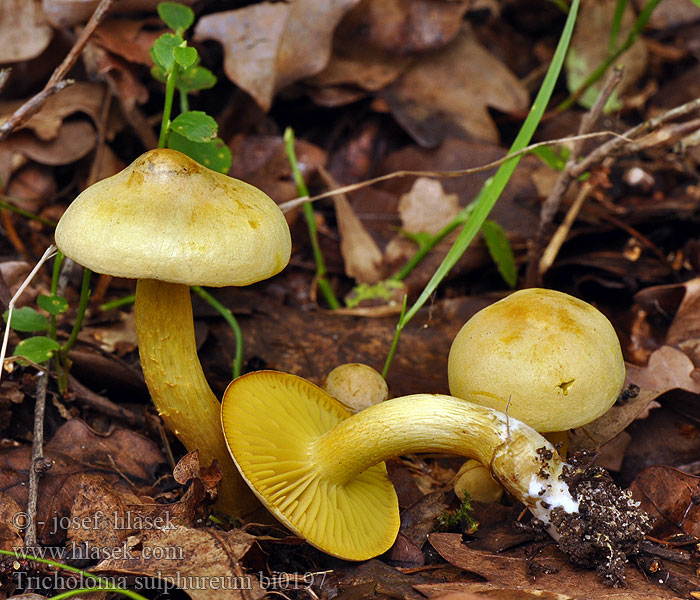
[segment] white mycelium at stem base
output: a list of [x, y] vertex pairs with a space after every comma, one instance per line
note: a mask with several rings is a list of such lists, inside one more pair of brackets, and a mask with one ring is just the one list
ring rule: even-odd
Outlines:
[[269, 370], [245, 375], [230, 384], [224, 395], [221, 418], [227, 445], [242, 475], [266, 507], [286, 526], [325, 552], [348, 560], [363, 560], [381, 554], [392, 545], [400, 528], [397, 497], [382, 461], [404, 454], [422, 452], [444, 452], [473, 457], [490, 467], [495, 477], [513, 494], [524, 502], [537, 517], [549, 525], [550, 512], [559, 506], [566, 512], [577, 512], [578, 506], [561, 477], [563, 463], [551, 445], [531, 428], [492, 409], [449, 396], [422, 394], [389, 400], [353, 415], [328, 393], [302, 378]]

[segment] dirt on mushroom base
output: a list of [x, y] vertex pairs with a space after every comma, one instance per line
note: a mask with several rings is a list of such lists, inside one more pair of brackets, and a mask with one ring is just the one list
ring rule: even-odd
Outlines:
[[567, 483], [572, 494], [579, 501], [579, 512], [574, 514], [564, 512], [563, 508], [554, 508], [551, 513], [551, 522], [560, 534], [558, 544], [573, 563], [586, 568], [595, 568], [605, 584], [614, 587], [624, 587], [626, 582], [625, 569], [629, 557], [641, 553], [645, 534], [651, 529], [652, 518], [639, 508], [639, 502], [634, 501], [630, 492], [619, 488], [605, 470], [592, 464], [588, 453], [583, 452], [569, 458], [569, 463], [564, 469], [561, 479]]

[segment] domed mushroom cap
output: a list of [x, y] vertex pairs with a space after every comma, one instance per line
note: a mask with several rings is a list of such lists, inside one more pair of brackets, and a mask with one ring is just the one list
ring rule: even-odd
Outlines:
[[606, 412], [616, 400], [624, 384], [625, 368], [619, 341], [612, 325], [604, 315], [588, 303], [561, 292], [537, 288], [518, 291], [478, 312], [465, 324], [456, 337], [450, 350], [448, 365], [449, 387], [453, 395], [505, 412], [542, 432], [559, 431], [580, 426], [597, 418]]
[[346, 483], [337, 483], [330, 480], [314, 461], [314, 446], [316, 441], [337, 424], [351, 416], [350, 412], [322, 389], [299, 377], [272, 371], [265, 371], [244, 375], [231, 383], [224, 394], [221, 415], [224, 434], [232, 456], [241, 474], [267, 509], [291, 530], [324, 552], [349, 560], [364, 560], [382, 553], [392, 546], [399, 529], [399, 511], [396, 493], [388, 478], [384, 463], [373, 466]]
[[174, 283], [219, 287], [247, 285], [267, 278], [281, 271], [289, 261], [291, 246], [289, 229], [281, 210], [267, 195], [253, 186], [208, 169], [181, 153], [168, 149], [157, 149], [145, 153], [119, 173], [96, 183], [85, 190], [73, 201], [59, 222], [55, 235], [57, 247], [70, 258], [94, 271], [127, 278], [156, 279]]
[[388, 399], [389, 391], [385, 379], [374, 369], [368, 365], [360, 363], [346, 363], [334, 368], [327, 376], [322, 388], [354, 413], [384, 401]]

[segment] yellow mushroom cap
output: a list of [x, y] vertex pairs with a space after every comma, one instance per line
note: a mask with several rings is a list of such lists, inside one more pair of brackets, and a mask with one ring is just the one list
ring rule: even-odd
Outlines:
[[154, 279], [187, 285], [224, 286], [243, 286], [265, 279], [281, 271], [288, 263], [291, 251], [291, 239], [285, 217], [273, 200], [255, 187], [204, 167], [180, 152], [168, 149], [156, 149], [145, 153], [122, 171], [87, 188], [71, 204], [59, 222], [55, 235], [57, 247], [70, 258], [94, 271], [127, 278]]
[[272, 371], [244, 375], [231, 383], [224, 394], [221, 411], [222, 426], [230, 452], [241, 474], [264, 505], [280, 521], [295, 533], [326, 553], [349, 560], [364, 560], [381, 554], [392, 546], [400, 526], [398, 500], [383, 463], [373, 466], [346, 483], [339, 484], [329, 480], [314, 461], [314, 443], [337, 424], [352, 415], [346, 408], [322, 389], [299, 377]]
[[489, 470], [478, 461], [473, 459], [469, 459], [462, 466], [455, 477], [453, 488], [457, 498], [464, 499], [466, 490], [472, 500], [487, 503], [496, 503], [500, 501], [503, 495], [504, 491], [503, 487], [494, 479]]
[[588, 303], [564, 293], [545, 289], [534, 288], [519, 291], [479, 311], [463, 326], [451, 346], [448, 363], [448, 375], [451, 394], [502, 411], [542, 432], [559, 431], [584, 425], [605, 413], [616, 400], [624, 384], [625, 368], [619, 341], [612, 325], [604, 315]]
[[384, 401], [388, 398], [389, 390], [385, 379], [374, 369], [366, 364], [358, 363], [346, 363], [333, 369], [326, 378], [323, 389], [353, 412], [368, 408], [373, 405]]

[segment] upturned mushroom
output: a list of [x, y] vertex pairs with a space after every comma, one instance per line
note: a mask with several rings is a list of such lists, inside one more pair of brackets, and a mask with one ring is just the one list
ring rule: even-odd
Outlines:
[[56, 245], [68, 257], [98, 273], [137, 279], [135, 307], [136, 324], [142, 368], [154, 404], [166, 424], [190, 451], [198, 448], [203, 465], [217, 459], [224, 473], [220, 494], [220, 507], [234, 516], [240, 516], [259, 506], [231, 462], [220, 427], [220, 403], [208, 385], [197, 356], [189, 286], [244, 286], [268, 278], [282, 270], [289, 260], [291, 248], [290, 233], [283, 214], [274, 202], [257, 188], [206, 168], [177, 151], [166, 149], [148, 151], [118, 174], [96, 183], [81, 193], [65, 212], [56, 229]]
[[[273, 371], [262, 371], [242, 376], [230, 384], [223, 396], [221, 418], [227, 444], [238, 470], [268, 510], [287, 527], [322, 551], [347, 560], [364, 560], [383, 553], [393, 544], [399, 528], [398, 500], [382, 460], [404, 454], [420, 452], [446, 452], [472, 457], [489, 467], [494, 476], [540, 520], [563, 548], [573, 549], [574, 542], [596, 547], [591, 552], [624, 563], [626, 550], [639, 548], [647, 521], [626, 494], [614, 499], [594, 494], [585, 497], [580, 506], [565, 477], [566, 466], [550, 444], [532, 428], [497, 411], [451, 396], [421, 394], [388, 400], [353, 415], [325, 391], [300, 377]], [[622, 550], [608, 532], [592, 531], [586, 524], [591, 515], [625, 525]]]
[[548, 289], [532, 288], [516, 292], [476, 313], [461, 329], [452, 343], [448, 361], [449, 388], [452, 395], [494, 408], [528, 424], [539, 432], [559, 432], [584, 425], [603, 415], [613, 405], [622, 389], [625, 377], [625, 366], [618, 338], [612, 325], [604, 315], [590, 304], [564, 293]]
[[389, 392], [386, 380], [374, 369], [368, 365], [360, 363], [346, 363], [334, 368], [327, 376], [323, 385], [324, 390], [347, 407], [353, 413], [367, 408], [373, 405], [387, 400]]

